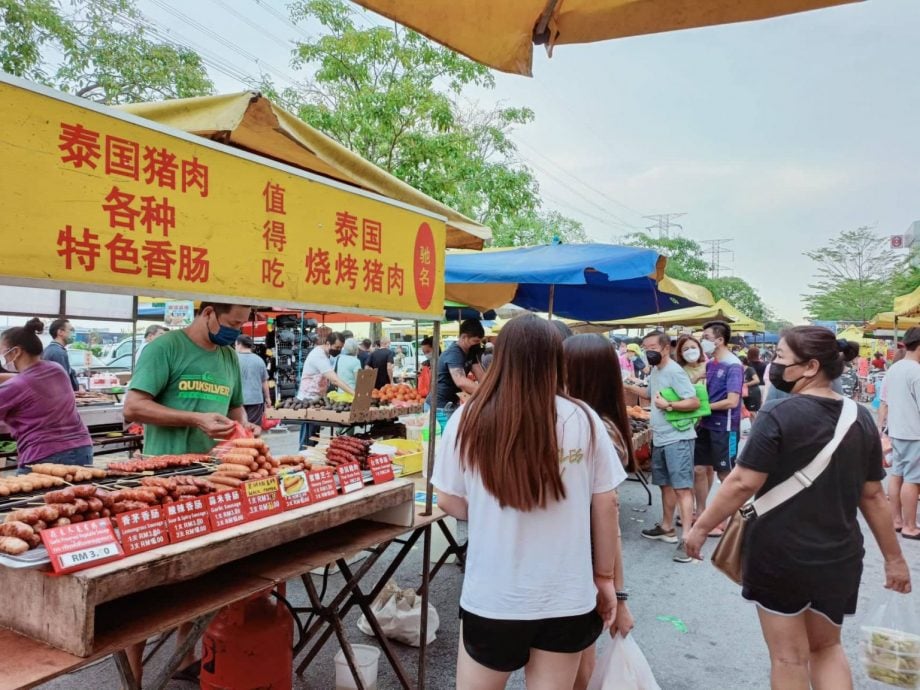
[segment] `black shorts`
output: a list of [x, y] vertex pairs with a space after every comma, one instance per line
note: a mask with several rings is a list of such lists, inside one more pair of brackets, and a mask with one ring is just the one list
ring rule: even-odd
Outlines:
[[512, 672], [523, 667], [529, 662], [531, 648], [558, 653], [579, 653], [591, 646], [596, 641], [603, 629], [603, 621], [595, 610], [582, 615], [534, 620], [504, 620], [484, 618], [465, 611], [461, 607], [460, 615], [463, 625], [463, 644], [470, 657], [481, 665], [499, 672]]
[[858, 600], [858, 589], [850, 597], [819, 596], [809, 596], [787, 591], [771, 591], [764, 589], [755, 588], [744, 585], [742, 592], [743, 598], [757, 604], [768, 612], [786, 616], [796, 615], [807, 610], [811, 610], [822, 615], [835, 625], [842, 626], [845, 616], [855, 614]]
[[733, 431], [712, 431], [698, 426], [694, 452], [694, 465], [699, 466], [712, 466], [717, 473], [726, 473], [732, 471], [737, 453], [737, 434]]

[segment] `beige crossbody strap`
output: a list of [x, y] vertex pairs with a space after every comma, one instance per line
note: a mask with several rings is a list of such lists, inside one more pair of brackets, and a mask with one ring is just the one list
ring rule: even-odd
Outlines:
[[756, 515], [762, 515], [766, 513], [792, 498], [806, 488], [810, 487], [813, 483], [828, 466], [834, 453], [856, 419], [858, 410], [857, 405], [852, 399], [843, 399], [843, 407], [832, 438], [809, 464], [753, 502], [753, 510]]

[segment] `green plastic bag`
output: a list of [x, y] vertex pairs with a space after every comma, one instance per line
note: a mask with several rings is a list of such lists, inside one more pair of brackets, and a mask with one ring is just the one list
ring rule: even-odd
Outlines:
[[[676, 410], [664, 412], [665, 419], [681, 432], [693, 427], [698, 419], [711, 415], [711, 411], [707, 388], [705, 382], [699, 382], [694, 385], [696, 395], [700, 402], [700, 407], [692, 411], [680, 411]], [[663, 398], [670, 402], [678, 402], [682, 399], [673, 388], [665, 388], [659, 392]]]

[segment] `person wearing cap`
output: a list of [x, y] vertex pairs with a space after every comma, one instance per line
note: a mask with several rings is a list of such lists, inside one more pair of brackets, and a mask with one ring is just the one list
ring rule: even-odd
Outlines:
[[244, 411], [250, 424], [261, 425], [265, 406], [271, 400], [268, 382], [268, 374], [266, 365], [263, 359], [252, 351], [254, 343], [251, 337], [247, 335], [241, 335], [236, 339], [235, 348], [238, 354], [241, 375]]
[[631, 368], [636, 378], [642, 378], [647, 367], [647, 363], [643, 359], [640, 346], [635, 343], [627, 345], [627, 351], [632, 354]]
[[906, 333], [903, 340], [905, 352], [903, 359], [892, 364], [885, 378], [883, 390], [884, 409], [879, 412], [878, 424], [882, 429], [887, 422], [888, 434], [892, 445], [890, 477], [888, 485], [889, 501], [896, 530], [906, 539], [920, 540], [920, 531], [917, 524], [918, 495], [920, 491], [920, 327], [912, 327]]

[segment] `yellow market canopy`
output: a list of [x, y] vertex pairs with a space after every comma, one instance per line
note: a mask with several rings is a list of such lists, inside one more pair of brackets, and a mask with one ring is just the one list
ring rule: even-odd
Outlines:
[[502, 71], [530, 76], [532, 72], [533, 44], [545, 44], [551, 56], [554, 45], [597, 42], [603, 40], [760, 19], [838, 5], [856, 0], [353, 0], [358, 4], [403, 24], [436, 41], [478, 62]]
[[413, 206], [147, 120], [10, 77], [0, 75], [0, 119], [4, 124], [0, 158], [4, 248], [0, 255], [0, 284], [195, 300], [201, 299], [322, 312], [351, 311], [371, 315], [418, 319], [442, 319], [444, 299], [445, 216]]
[[257, 93], [248, 91], [240, 93], [119, 106], [122, 110], [186, 132], [244, 149], [283, 163], [364, 189], [447, 218], [447, 246], [453, 248], [481, 249], [485, 241], [492, 239], [490, 230], [426, 195], [372, 164]]
[[901, 317], [897, 317], [897, 324], [895, 312], [883, 312], [875, 315], [871, 321], [867, 323], [864, 330], [867, 332], [872, 332], [880, 330], [885, 331], [892, 331], [896, 329], [900, 332], [915, 326], [920, 326], [920, 318]]
[[901, 317], [907, 317], [920, 315], [920, 285], [914, 291], [908, 294], [896, 297], [894, 301], [894, 313]]
[[599, 327], [608, 330], [616, 328], [646, 328], [658, 326], [667, 327], [676, 325], [689, 326], [700, 326], [710, 321], [717, 320], [723, 320], [731, 324], [733, 331], [744, 332], [764, 332], [764, 324], [745, 315], [725, 300], [720, 300], [710, 307], [703, 306], [687, 308], [612, 322], [596, 323], [578, 323], [573, 326], [581, 330], [583, 326]]

